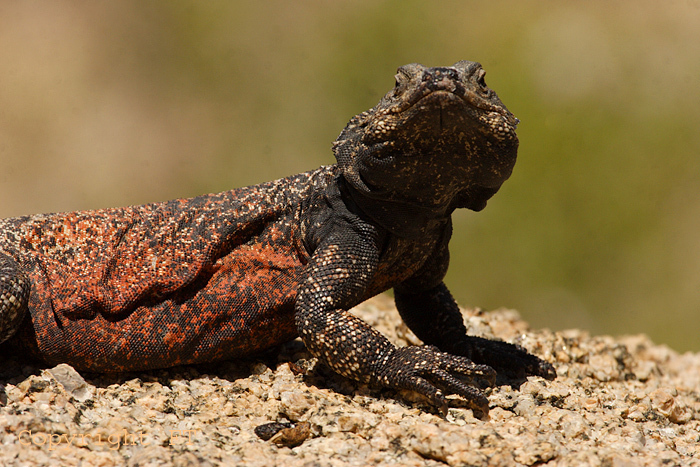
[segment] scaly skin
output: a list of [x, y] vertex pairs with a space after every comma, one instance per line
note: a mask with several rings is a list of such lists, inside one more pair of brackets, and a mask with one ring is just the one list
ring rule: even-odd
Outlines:
[[[451, 233], [451, 213], [458, 208], [481, 209], [511, 173], [517, 155], [516, 119], [485, 84], [480, 64], [461, 61], [452, 67], [428, 68], [415, 64], [399, 68], [396, 86], [375, 107], [351, 119], [333, 146], [339, 164], [255, 186], [192, 198], [125, 208], [19, 217], [0, 221], [0, 338], [51, 364], [66, 362], [79, 369], [103, 372], [140, 370], [227, 359], [253, 354], [300, 336], [311, 353], [335, 371], [347, 377], [389, 387], [411, 389], [425, 395], [442, 411], [446, 409], [445, 394], [455, 393], [467, 399], [475, 410], [488, 412], [488, 401], [482, 393], [457, 377], [462, 375], [494, 381], [495, 369], [518, 375], [556, 376], [551, 365], [511, 344], [468, 336], [457, 305], [442, 281], [449, 262], [448, 244]], [[371, 327], [346, 310], [392, 286], [403, 321], [428, 345], [397, 348]]]

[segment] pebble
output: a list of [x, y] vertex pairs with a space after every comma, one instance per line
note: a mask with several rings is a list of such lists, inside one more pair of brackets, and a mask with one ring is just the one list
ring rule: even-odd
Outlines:
[[[478, 419], [453, 396], [445, 418], [427, 406], [422, 398], [352, 382], [319, 367], [297, 342], [283, 347], [278, 358], [232, 362], [114, 376], [83, 374], [64, 364], [49, 368], [34, 366], [12, 355], [4, 357], [0, 375], [0, 465], [189, 466], [239, 465], [254, 466], [451, 466], [474, 465], [513, 466], [573, 466], [700, 465], [700, 354], [678, 354], [668, 347], [654, 345], [646, 336], [592, 336], [583, 330], [531, 331], [513, 310], [464, 310], [470, 332], [517, 342], [554, 363], [560, 376], [551, 382], [533, 376], [519, 385], [488, 388], [491, 410], [488, 418]], [[352, 310], [400, 346], [420, 342], [402, 323], [389, 298], [380, 296]], [[273, 423], [282, 427], [266, 441], [257, 436], [254, 428]]]

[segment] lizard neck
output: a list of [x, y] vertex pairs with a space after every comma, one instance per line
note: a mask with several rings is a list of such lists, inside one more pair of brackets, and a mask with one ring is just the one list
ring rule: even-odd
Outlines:
[[390, 199], [383, 195], [376, 195], [371, 192], [360, 191], [354, 187], [341, 175], [337, 179], [338, 186], [342, 197], [350, 209], [358, 210], [374, 222], [395, 236], [412, 240], [418, 239], [444, 227], [444, 225], [450, 221], [451, 209], [428, 206], [410, 201]]

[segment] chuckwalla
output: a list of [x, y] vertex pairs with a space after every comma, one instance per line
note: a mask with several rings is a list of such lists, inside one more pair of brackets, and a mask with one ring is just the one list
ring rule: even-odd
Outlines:
[[[18, 217], [0, 221], [0, 339], [53, 365], [64, 361], [78, 369], [101, 372], [141, 370], [233, 358], [253, 354], [300, 336], [310, 352], [334, 371], [351, 379], [420, 392], [442, 411], [446, 410], [445, 394], [460, 394], [478, 411], [488, 412], [488, 400], [479, 389], [466, 383], [463, 376], [492, 381], [496, 370], [517, 375], [556, 376], [552, 365], [511, 344], [467, 335], [460, 310], [443, 282], [449, 261], [448, 244], [452, 231], [451, 214], [457, 207], [480, 211], [512, 172], [517, 152], [516, 119], [486, 85], [481, 64], [463, 60], [450, 67], [429, 68], [415, 63], [398, 68], [395, 87], [373, 108], [352, 118], [333, 145], [337, 164], [263, 184], [215, 194], [132, 207]], [[426, 345], [397, 348], [381, 334], [346, 310], [391, 287], [402, 319]]]

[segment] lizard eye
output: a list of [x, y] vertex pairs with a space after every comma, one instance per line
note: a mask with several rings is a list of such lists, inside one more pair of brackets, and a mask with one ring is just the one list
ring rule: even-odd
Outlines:
[[399, 87], [404, 84], [407, 80], [408, 79], [408, 75], [400, 69], [397, 72], [394, 77], [395, 79], [395, 87]]
[[480, 70], [478, 75], [477, 78], [477, 83], [479, 86], [481, 91], [484, 93], [488, 94], [489, 90], [488, 87], [485, 82], [485, 71], [481, 70]]
[[406, 67], [401, 67], [397, 69], [397, 72], [394, 77], [395, 79], [395, 88], [399, 88], [407, 82], [410, 78], [410, 76], [408, 72], [405, 68]]
[[395, 76], [395, 85], [392, 92], [393, 96], [397, 96], [401, 94], [402, 91], [405, 86], [406, 80], [406, 75], [400, 72], [400, 69], [399, 71]]

